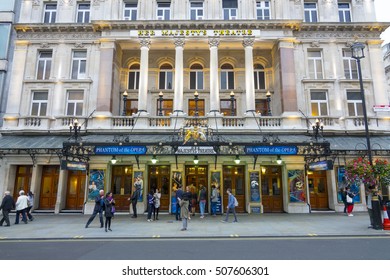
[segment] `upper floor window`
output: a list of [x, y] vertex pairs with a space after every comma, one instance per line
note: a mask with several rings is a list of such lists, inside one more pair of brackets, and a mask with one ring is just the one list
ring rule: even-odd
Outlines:
[[265, 100], [267, 99], [256, 99], [255, 102], [255, 108], [256, 112], [261, 114], [263, 116], [267, 116], [268, 114], [268, 105], [269, 103]]
[[[160, 103], [158, 99], [157, 102], [157, 110], [156, 115], [160, 116], [160, 112], [162, 116], [169, 116], [170, 112], [171, 114], [173, 110], [173, 100], [171, 99], [162, 99], [164, 100]], [[161, 107], [160, 109], [160, 105], [161, 103]]]
[[314, 3], [310, 2], [308, 3], [304, 3], [304, 21], [307, 22], [317, 22], [318, 20], [318, 18], [317, 13], [318, 15], [317, 8], [317, 3]]
[[338, 7], [339, 17], [340, 22], [350, 22], [352, 21], [351, 16], [351, 11], [350, 4], [348, 3], [338, 3]]
[[352, 57], [352, 53], [350, 49], [344, 49], [343, 52], [343, 58], [344, 74], [346, 79], [358, 79], [358, 75], [357, 64], [356, 60], [353, 58]]
[[0, 23], [0, 59], [5, 59], [7, 58], [9, 45], [11, 32], [11, 24], [7, 23]]
[[348, 115], [351, 116], [362, 116], [363, 114], [363, 108], [361, 95], [360, 91], [347, 91], [347, 95]]
[[48, 98], [48, 92], [46, 91], [34, 91], [32, 94], [31, 112], [31, 116], [46, 116], [47, 112]]
[[52, 51], [40, 51], [38, 55], [37, 72], [37, 79], [40, 80], [46, 80], [50, 78], [51, 67], [52, 59]]
[[254, 76], [255, 90], [259, 90], [264, 89], [266, 88], [265, 79], [265, 73], [264, 68], [263, 66], [259, 64], [255, 64], [254, 67]]
[[228, 64], [223, 64], [221, 67], [221, 89], [234, 89], [234, 69], [232, 65]]
[[77, 23], [89, 23], [90, 21], [90, 3], [79, 3], [77, 6]]
[[270, 1], [257, 1], [256, 4], [256, 12], [257, 20], [269, 20], [270, 18]]
[[311, 101], [311, 115], [314, 116], [328, 116], [328, 105], [327, 92], [323, 91], [313, 91], [310, 93]]
[[136, 114], [138, 111], [138, 100], [136, 99], [127, 99], [126, 104], [126, 116], [131, 116], [132, 114]]
[[190, 19], [193, 20], [202, 20], [204, 15], [203, 6], [203, 2], [197, 2], [193, 1], [191, 2], [190, 3]]
[[322, 55], [321, 51], [308, 51], [308, 59], [309, 73], [309, 77], [312, 79], [323, 79]]
[[195, 64], [191, 66], [190, 75], [190, 89], [203, 89], [204, 78], [204, 74], [202, 65], [198, 64]]
[[236, 99], [233, 100], [229, 99], [221, 99], [220, 102], [220, 112], [224, 114], [226, 116], [236, 116]]
[[137, 3], [124, 3], [124, 19], [127, 20], [137, 20]]
[[157, 2], [157, 19], [160, 20], [170, 20], [170, 7], [171, 3], [169, 2]]
[[203, 99], [198, 99], [196, 102], [195, 99], [189, 99], [188, 104], [188, 116], [205, 116], [205, 100]]
[[222, 6], [223, 10], [224, 20], [233, 20], [237, 19], [237, 16], [238, 4], [237, 0], [223, 0]]
[[83, 90], [69, 90], [67, 93], [67, 104], [66, 115], [69, 116], [82, 116], [83, 114], [84, 97], [84, 93]]
[[159, 89], [172, 89], [173, 87], [173, 70], [171, 65], [167, 64], [163, 64], [160, 68], [159, 81]]
[[138, 64], [134, 64], [130, 66], [128, 76], [128, 89], [132, 90], [139, 89], [140, 70], [140, 65]]
[[73, 51], [72, 56], [72, 69], [71, 78], [74, 79], [81, 79], [85, 78], [86, 74], [86, 62], [87, 52], [85, 51]]
[[55, 3], [51, 3], [53, 4], [45, 4], [44, 9], [44, 17], [43, 22], [46, 23], [55, 23], [56, 21], [56, 16], [57, 4]]

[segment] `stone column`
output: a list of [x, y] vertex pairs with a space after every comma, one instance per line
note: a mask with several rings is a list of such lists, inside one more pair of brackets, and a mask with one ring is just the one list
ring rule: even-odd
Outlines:
[[254, 112], [255, 110], [255, 98], [254, 77], [253, 54], [253, 50], [254, 38], [250, 37], [245, 37], [243, 41], [243, 45], [245, 50], [245, 77], [246, 99], [246, 112]]
[[112, 106], [112, 94], [113, 83], [114, 63], [115, 41], [109, 41], [107, 42], [101, 42], [100, 49], [100, 55], [99, 76], [98, 89], [96, 111], [95, 115], [107, 116], [111, 116]]
[[[56, 82], [54, 87], [53, 104], [53, 108], [51, 114], [53, 116], [57, 116], [66, 115], [63, 100], [66, 100], [66, 94], [64, 91], [63, 83]], [[56, 63], [58, 65], [67, 65], [69, 57], [69, 53], [67, 50], [66, 46], [63, 41], [60, 41], [57, 48]], [[56, 67], [53, 64], [52, 71], [54, 72], [54, 76], [57, 77], [57, 80], [65, 79], [69, 77], [69, 73], [65, 73], [63, 67]]]
[[174, 97], [174, 108], [173, 108], [175, 115], [178, 114], [183, 113], [183, 58], [183, 51], [185, 42], [184, 38], [177, 38], [174, 43], [175, 45], [175, 76]]
[[149, 60], [149, 51], [150, 45], [151, 43], [149, 38], [141, 38], [140, 42], [141, 48], [140, 71], [139, 91], [138, 94], [138, 112], [143, 113], [147, 113], [147, 100], [148, 94], [147, 96], [148, 88], [148, 82]]
[[58, 181], [57, 198], [54, 211], [55, 214], [59, 214], [61, 210], [62, 209], [63, 209], [66, 202], [67, 181], [67, 179], [68, 172], [69, 171], [60, 169], [59, 177]]
[[219, 87], [218, 66], [218, 47], [220, 43], [220, 39], [216, 37], [210, 37], [209, 39], [210, 53], [210, 112], [220, 112], [219, 95]]

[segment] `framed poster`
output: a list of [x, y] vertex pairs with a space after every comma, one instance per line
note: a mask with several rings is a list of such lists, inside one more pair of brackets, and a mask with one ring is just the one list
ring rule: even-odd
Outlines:
[[337, 169], [337, 182], [339, 190], [338, 193], [338, 201], [339, 203], [343, 203], [342, 201], [341, 194], [340, 190], [344, 190], [345, 187], [348, 186], [350, 187], [350, 191], [355, 194], [354, 201], [354, 202], [361, 203], [361, 200], [360, 189], [359, 185], [353, 183], [349, 185], [345, 177], [345, 166], [339, 166]]
[[94, 201], [96, 196], [99, 194], [100, 190], [104, 190], [105, 173], [105, 169], [91, 169], [89, 174], [88, 191], [88, 201]]
[[290, 202], [304, 202], [306, 201], [305, 192], [305, 184], [304, 177], [305, 179], [305, 174], [304, 170], [288, 170], [288, 183], [290, 195]]
[[215, 172], [211, 172], [211, 186], [215, 186], [216, 187], [218, 192], [219, 192], [218, 201], [216, 205], [216, 214], [221, 214], [222, 212], [222, 197], [220, 193], [221, 191], [221, 172], [219, 171], [213, 171]]
[[143, 200], [143, 171], [135, 171], [134, 174], [134, 186], [136, 190], [139, 190], [139, 195], [138, 202], [142, 202]]
[[253, 202], [260, 202], [260, 198], [259, 179], [259, 171], [251, 171], [253, 172], [249, 172], [250, 184], [250, 201]]

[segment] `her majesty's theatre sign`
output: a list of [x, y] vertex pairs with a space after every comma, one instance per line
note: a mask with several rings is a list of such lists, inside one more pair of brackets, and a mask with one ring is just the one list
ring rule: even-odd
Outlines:
[[130, 31], [130, 36], [149, 37], [199, 37], [218, 36], [222, 37], [243, 36], [260, 36], [260, 30], [239, 29], [227, 30], [229, 29], [215, 30], [205, 30], [201, 29], [199, 30], [138, 30], [134, 30]]

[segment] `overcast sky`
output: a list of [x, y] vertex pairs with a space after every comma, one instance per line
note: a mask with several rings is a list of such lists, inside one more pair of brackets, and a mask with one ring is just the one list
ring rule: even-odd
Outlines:
[[[390, 22], [390, 0], [375, 0], [376, 12], [377, 20], [380, 22]], [[384, 41], [385, 39], [385, 43], [389, 43], [390, 41], [390, 28], [388, 28], [381, 36]]]

